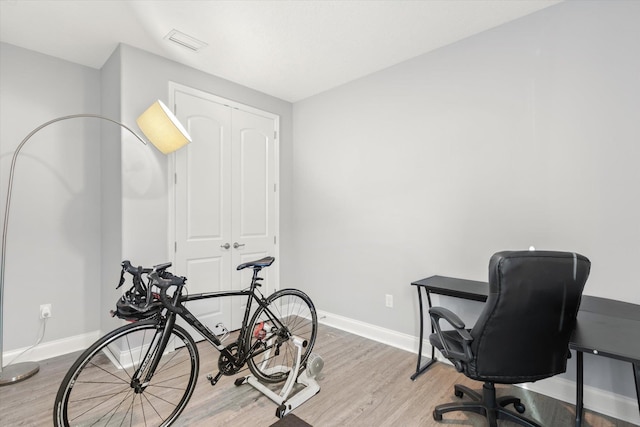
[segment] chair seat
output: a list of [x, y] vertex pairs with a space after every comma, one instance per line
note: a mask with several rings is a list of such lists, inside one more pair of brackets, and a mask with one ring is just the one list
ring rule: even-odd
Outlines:
[[[463, 353], [464, 351], [462, 343], [462, 339], [458, 333], [454, 330], [444, 330], [442, 334], [448, 348], [453, 351]], [[430, 344], [436, 348], [441, 351], [444, 349], [444, 344], [442, 343], [438, 334], [434, 333], [429, 336], [429, 340]]]

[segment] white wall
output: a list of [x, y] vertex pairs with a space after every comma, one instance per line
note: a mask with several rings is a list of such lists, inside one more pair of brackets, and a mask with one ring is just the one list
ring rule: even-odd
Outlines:
[[[640, 303], [639, 281], [634, 268], [640, 257], [640, 129], [638, 122], [640, 115], [640, 2], [566, 2], [294, 104], [294, 164], [293, 215], [295, 281], [310, 294], [317, 306], [325, 311], [414, 336], [418, 335], [417, 297], [409, 282], [436, 274], [486, 281], [489, 257], [498, 250], [529, 248], [577, 251], [589, 257], [594, 265], [584, 293]], [[635, 397], [630, 365], [620, 362], [593, 364], [589, 357], [585, 363], [603, 372], [601, 376], [588, 375], [587, 383]], [[446, 299], [471, 325], [482, 305]], [[385, 293], [394, 295], [394, 309], [385, 308]]]
[[[53, 317], [48, 321], [45, 341], [55, 340], [95, 330], [98, 324], [95, 314], [99, 300], [97, 294], [100, 275], [100, 193], [100, 158], [99, 121], [94, 119], [74, 119], [56, 123], [40, 131], [24, 147], [17, 160], [8, 232], [4, 303], [4, 351], [31, 346], [39, 335], [39, 305], [45, 303], [53, 304]], [[100, 114], [100, 76], [99, 71], [2, 43], [0, 49], [0, 208], [4, 212], [11, 157], [21, 140], [37, 126], [60, 116], [82, 113]]]

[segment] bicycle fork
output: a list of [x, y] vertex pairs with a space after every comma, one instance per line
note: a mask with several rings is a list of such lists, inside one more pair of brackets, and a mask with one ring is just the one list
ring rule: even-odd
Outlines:
[[[170, 314], [162, 326], [158, 328], [158, 331], [151, 344], [147, 350], [142, 362], [135, 372], [131, 379], [130, 385], [134, 390], [135, 393], [139, 394], [143, 392], [150, 382], [157, 368], [161, 358], [164, 353], [171, 335], [176, 319], [175, 314]], [[159, 341], [156, 345], [155, 343], [158, 338], [158, 334], [160, 334]], [[144, 378], [140, 379], [143, 374]]]

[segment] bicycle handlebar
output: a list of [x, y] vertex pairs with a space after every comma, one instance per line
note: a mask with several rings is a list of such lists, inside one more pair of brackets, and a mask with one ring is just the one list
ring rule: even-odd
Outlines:
[[152, 271], [152, 269], [150, 268], [136, 267], [132, 266], [131, 262], [127, 260], [124, 260], [121, 265], [122, 265], [123, 270], [135, 276], [136, 275], [140, 275], [144, 273], [148, 273]]
[[[125, 272], [133, 275], [133, 288], [124, 294], [118, 304], [139, 313], [150, 312], [151, 309], [158, 309], [160, 303], [169, 311], [180, 314], [184, 311], [178, 305], [181, 287], [185, 285], [187, 278], [182, 276], [176, 276], [165, 270], [171, 266], [171, 262], [156, 265], [152, 268], [134, 267], [128, 259], [121, 262], [122, 269], [119, 285], [115, 288], [119, 288], [125, 283]], [[276, 258], [266, 257], [258, 260], [242, 264], [237, 267], [238, 270], [249, 268], [253, 268], [252, 286], [260, 286], [257, 282], [262, 279], [256, 275], [264, 268], [270, 266]], [[177, 286], [177, 291], [173, 295], [173, 302], [167, 294], [167, 290], [172, 286]], [[152, 286], [156, 285], [160, 289], [159, 293], [152, 292]], [[148, 278], [148, 284], [143, 281], [143, 274]]]
[[[124, 260], [121, 264], [122, 268], [120, 280], [119, 284], [116, 288], [120, 288], [125, 281], [124, 273], [130, 273], [133, 277], [133, 283], [137, 292], [142, 295], [146, 295], [146, 304], [142, 307], [135, 307], [141, 310], [149, 309], [153, 300], [152, 295], [152, 285], [157, 286], [160, 290], [159, 296], [160, 300], [165, 307], [172, 311], [178, 311], [167, 295], [167, 291], [170, 286], [180, 286], [184, 285], [186, 281], [186, 277], [176, 276], [165, 270], [172, 265], [171, 262], [157, 265], [151, 268], [143, 268], [142, 266], [134, 267], [129, 260]], [[149, 286], [145, 286], [142, 276], [145, 273], [149, 279]]]
[[121, 264], [122, 267], [120, 280], [118, 285], [116, 289], [121, 287], [125, 283], [124, 273], [126, 272], [132, 275], [135, 288], [139, 292], [144, 294], [145, 290], [142, 281], [142, 274], [146, 274], [150, 273], [153, 269], [146, 269], [142, 267], [135, 267], [131, 265], [130, 261], [124, 260]]
[[164, 306], [169, 310], [177, 313], [180, 311], [170, 300], [167, 294], [167, 290], [172, 286], [177, 286], [179, 287], [184, 285], [186, 281], [186, 277], [180, 276], [176, 276], [168, 272], [164, 271], [170, 264], [168, 265], [155, 266], [152, 271], [148, 275], [152, 284], [156, 286], [160, 289], [159, 297]]

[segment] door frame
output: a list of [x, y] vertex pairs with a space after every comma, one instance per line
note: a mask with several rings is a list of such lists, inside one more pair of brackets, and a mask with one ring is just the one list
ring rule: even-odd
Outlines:
[[[281, 116], [257, 108], [221, 97], [211, 93], [171, 81], [169, 81], [168, 86], [169, 95], [168, 97], [170, 110], [175, 114], [175, 93], [179, 91], [230, 107], [274, 120], [275, 127], [274, 146], [274, 162], [275, 166], [274, 175], [275, 186], [274, 193], [275, 204], [274, 209], [275, 218], [274, 225], [274, 237], [273, 256], [279, 261], [280, 248], [280, 184], [279, 180], [280, 172], [279, 152], [280, 130], [279, 125]], [[176, 217], [175, 213], [176, 205], [176, 155], [173, 153], [168, 156], [167, 178], [168, 186], [168, 234], [167, 247], [170, 260], [174, 266], [176, 262]], [[280, 289], [280, 271], [279, 262], [275, 263], [269, 269], [270, 283], [266, 283], [266, 288], [262, 290], [267, 295]]]

